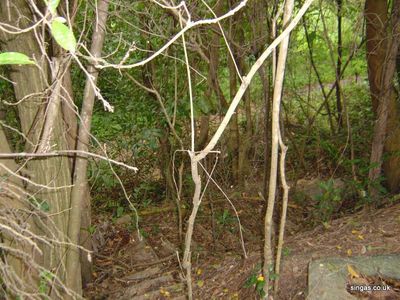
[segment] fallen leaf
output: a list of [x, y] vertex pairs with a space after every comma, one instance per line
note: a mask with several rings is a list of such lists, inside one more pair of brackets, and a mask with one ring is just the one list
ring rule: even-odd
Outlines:
[[170, 296], [170, 292], [164, 289], [165, 288], [160, 288], [160, 294], [167, 298], [171, 297]]
[[363, 245], [362, 244], [361, 250], [361, 254], [365, 254], [367, 252], [367, 248]]
[[353, 266], [349, 265], [347, 265], [347, 268], [348, 272], [352, 279], [353, 278], [360, 278], [360, 276], [358, 272], [357, 272]]
[[202, 280], [198, 280], [197, 282], [197, 286], [201, 288], [202, 287], [204, 286], [204, 281]]
[[331, 226], [328, 222], [324, 222], [322, 223], [325, 229], [330, 229], [331, 227]]

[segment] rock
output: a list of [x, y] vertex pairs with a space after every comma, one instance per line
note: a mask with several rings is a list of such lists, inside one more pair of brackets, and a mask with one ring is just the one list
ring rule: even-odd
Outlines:
[[[311, 200], [315, 200], [326, 191], [320, 186], [328, 183], [328, 180], [323, 180], [319, 178], [309, 179], [300, 179], [297, 181], [292, 193], [294, 197], [302, 196], [306, 199]], [[333, 183], [332, 187], [335, 190], [343, 193], [345, 188], [345, 183], [339, 178], [337, 179], [331, 179]]]
[[115, 222], [116, 225], [127, 225], [131, 223], [131, 219], [132, 220], [130, 215], [123, 215], [122, 217], [118, 218]]
[[315, 220], [324, 222], [329, 221], [332, 216], [339, 211], [346, 196], [346, 184], [340, 179], [335, 179], [323, 180], [319, 178], [315, 178], [310, 180], [302, 179], [298, 180], [290, 195], [290, 200], [294, 202], [308, 211], [311, 211]]
[[[345, 300], [358, 299], [346, 291], [346, 285], [349, 274], [348, 265], [350, 265], [360, 272], [363, 275], [369, 276], [380, 275], [390, 278], [400, 279], [400, 272], [399, 268], [400, 264], [400, 255], [384, 255], [380, 256], [370, 256], [346, 258], [329, 258], [312, 261], [309, 265], [308, 278], [308, 300], [329, 300], [336, 299]], [[390, 298], [394, 300], [399, 298]]]

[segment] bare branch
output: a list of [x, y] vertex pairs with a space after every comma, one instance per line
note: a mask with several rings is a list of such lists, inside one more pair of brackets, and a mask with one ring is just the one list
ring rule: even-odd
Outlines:
[[29, 157], [34, 158], [44, 158], [48, 157], [67, 156], [74, 156], [76, 155], [83, 158], [92, 157], [97, 158], [128, 169], [137, 172], [138, 168], [126, 164], [112, 159], [101, 155], [86, 151], [80, 150], [58, 150], [54, 151], [45, 153], [28, 153], [24, 152], [14, 153], [0, 153], [0, 159], [3, 158]]
[[229, 122], [245, 92], [249, 86], [250, 82], [258, 70], [271, 53], [290, 33], [296, 26], [302, 17], [306, 12], [313, 2], [315, 0], [307, 0], [303, 5], [297, 14], [286, 28], [271, 44], [262, 54], [252, 67], [246, 77], [243, 77], [243, 81], [231, 104], [220, 125], [212, 138], [209, 143], [202, 152], [196, 155], [195, 159], [199, 161], [205, 157], [206, 157], [209, 152], [213, 150]]
[[153, 54], [147, 58], [139, 62], [132, 64], [125, 65], [120, 63], [118, 64], [111, 64], [101, 59], [95, 58], [96, 57], [91, 57], [92, 62], [97, 62], [96, 67], [101, 69], [105, 68], [128, 69], [137, 67], [142, 66], [146, 64], [157, 57], [189, 30], [192, 28], [202, 25], [208, 25], [217, 23], [233, 15], [241, 9], [247, 4], [248, 0], [243, 0], [239, 5], [225, 14], [217, 18], [211, 19], [201, 20], [193, 22], [188, 20], [185, 27], [173, 37], [162, 47]]

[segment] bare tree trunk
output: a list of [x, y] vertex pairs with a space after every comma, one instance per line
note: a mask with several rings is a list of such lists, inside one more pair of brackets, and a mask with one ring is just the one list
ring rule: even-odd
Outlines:
[[[218, 100], [220, 105], [221, 112], [223, 112], [229, 107], [228, 102], [225, 97], [219, 82], [218, 75], [219, 59], [220, 37], [217, 33], [213, 32], [209, 49], [209, 76], [211, 85]], [[237, 114], [232, 117], [232, 121], [229, 124], [229, 134], [227, 145], [228, 151], [231, 157], [231, 166], [232, 178], [234, 183], [238, 183], [239, 155], [239, 129], [238, 125]], [[229, 70], [230, 86], [230, 97], [234, 97], [236, 90], [236, 71], [232, 59], [227, 57]], [[223, 2], [221, 0], [215, 10], [216, 15], [222, 10], [223, 6], [222, 7]], [[220, 30], [216, 25], [214, 30]]]
[[[14, 87], [15, 95], [17, 101], [29, 95], [28, 99], [18, 104], [18, 109], [22, 132], [31, 140], [33, 145], [39, 145], [43, 127], [48, 97], [42, 97], [49, 86], [48, 71], [49, 67], [39, 46], [39, 42], [32, 31], [16, 35], [8, 35], [2, 31], [2, 50], [20, 52], [38, 59], [41, 69], [34, 66], [12, 67], [10, 74], [11, 80], [16, 83]], [[53, 187], [68, 186], [72, 183], [67, 157], [57, 157], [40, 160], [31, 160], [27, 163], [27, 167], [32, 173], [32, 177], [36, 183]], [[43, 189], [34, 195], [49, 204], [49, 214], [53, 216], [51, 222], [57, 229], [52, 238], [56, 238], [61, 242], [65, 241], [65, 234], [67, 230], [68, 218], [68, 210], [70, 198], [70, 188], [54, 190]], [[10, 6], [10, 1], [0, 1], [0, 21], [14, 26], [23, 27], [29, 26], [33, 18], [31, 11], [24, 0], [14, 0]], [[65, 268], [64, 247], [59, 244], [48, 247], [43, 246], [44, 252], [43, 257], [37, 257], [37, 262], [49, 270], [53, 270], [62, 281], [65, 277]], [[66, 150], [66, 144], [63, 134], [64, 130], [61, 117], [61, 112], [58, 107], [54, 112], [56, 114], [48, 140], [53, 150]], [[26, 152], [36, 152], [36, 147], [26, 143]], [[27, 190], [34, 191], [34, 186], [29, 186]]]
[[287, 209], [288, 206], [289, 186], [286, 181], [285, 166], [286, 153], [288, 148], [283, 142], [282, 136], [279, 136], [279, 143], [281, 151], [280, 156], [280, 167], [279, 171], [283, 190], [282, 205], [282, 209], [279, 230], [278, 243], [277, 245], [275, 267], [275, 273], [277, 277], [274, 283], [274, 297], [277, 298], [278, 291], [279, 287], [279, 280], [281, 260], [282, 253], [284, 242], [284, 235], [286, 223]]
[[[229, 148], [230, 154], [232, 158], [231, 167], [232, 165], [233, 182], [236, 184], [240, 184], [240, 167], [239, 163], [240, 155], [240, 132], [238, 122], [238, 111], [232, 117], [232, 119], [229, 125]], [[235, 66], [235, 62], [232, 57], [228, 57], [229, 81], [229, 94], [231, 99], [234, 97], [237, 91], [237, 71]], [[236, 31], [235, 29], [234, 20], [230, 20], [229, 27], [229, 40], [235, 40], [235, 35]], [[229, 6], [232, 6], [231, 0], [230, 2]]]
[[192, 300], [193, 294], [192, 290], [191, 267], [191, 245], [194, 226], [195, 221], [200, 204], [201, 186], [201, 178], [199, 174], [198, 168], [199, 164], [195, 157], [191, 155], [191, 172], [193, 181], [195, 185], [195, 189], [192, 202], [193, 206], [191, 214], [188, 221], [187, 229], [185, 237], [185, 246], [183, 258], [182, 263], [183, 268], [186, 270], [186, 280], [188, 291], [188, 296], [189, 300]]
[[400, 87], [400, 51], [399, 49], [397, 56], [396, 62], [396, 66], [397, 78], [398, 84]]
[[[200, 116], [200, 122], [199, 135], [197, 140], [196, 141], [196, 149], [200, 150], [203, 149], [207, 142], [209, 137], [210, 121], [209, 111], [207, 114]], [[207, 82], [208, 87], [206, 89], [204, 93], [204, 100], [210, 104], [211, 104], [210, 101], [213, 89], [212, 86], [212, 80], [211, 76], [209, 76]], [[210, 66], [208, 73], [216, 72], [216, 70], [211, 70]]]
[[[229, 125], [229, 146], [230, 154], [232, 158], [232, 164], [233, 182], [236, 184], [240, 182], [239, 177], [240, 177], [239, 170], [239, 154], [240, 136], [237, 112], [232, 117], [232, 119]], [[234, 66], [232, 59], [228, 58], [229, 62], [228, 61], [229, 67], [229, 75], [230, 97], [233, 98], [237, 91], [237, 77], [236, 70]]]
[[[239, 145], [239, 159], [238, 163], [239, 163], [238, 169], [239, 179], [239, 183], [242, 187], [245, 182], [246, 178], [249, 173], [250, 164], [249, 163], [249, 158], [253, 145], [252, 141], [253, 135], [253, 124], [252, 119], [251, 108], [250, 87], [244, 95], [243, 99], [245, 108], [246, 124], [244, 132], [242, 135], [240, 144]], [[245, 65], [244, 59], [241, 58], [240, 66], [241, 65], [243, 66], [239, 68], [241, 70], [241, 74], [247, 74], [247, 69]]]
[[[381, 173], [382, 164], [390, 191], [397, 192], [400, 188], [400, 158], [397, 153], [400, 149], [400, 113], [396, 94], [393, 85], [394, 76], [396, 67], [396, 60], [400, 39], [400, 0], [394, 0], [391, 18], [389, 19], [389, 10], [387, 1], [383, 0], [367, 0], [365, 7], [365, 15], [367, 23], [367, 48], [368, 72], [373, 109], [376, 115], [376, 121], [374, 129], [370, 162], [372, 166], [369, 173], [370, 189], [371, 196], [377, 196], [378, 192], [376, 188], [377, 180]], [[388, 158], [382, 163], [384, 151], [388, 154]]]
[[162, 171], [163, 176], [166, 187], [166, 193], [167, 199], [173, 198], [177, 196], [174, 195], [175, 185], [173, 181], [173, 177], [172, 158], [172, 149], [170, 141], [169, 142], [170, 130], [167, 128], [163, 128], [164, 135], [159, 138], [160, 143], [159, 156], [160, 157], [159, 161], [160, 167]]
[[[263, 108], [264, 124], [263, 122], [264, 144], [264, 167], [263, 190], [263, 197], [267, 200], [269, 174], [270, 168], [270, 144], [271, 108], [271, 78], [269, 70], [271, 69], [272, 60], [268, 59], [263, 66], [259, 68], [258, 73], [262, 84]], [[261, 53], [265, 44], [269, 44], [274, 34], [271, 33], [271, 26], [269, 25], [272, 21], [268, 15], [265, 23], [265, 12], [267, 9], [266, 4], [263, 0], [253, 1], [253, 16], [254, 22], [252, 22], [253, 36], [253, 42], [252, 49], [256, 59]], [[262, 39], [259, 37], [265, 37]]]
[[[78, 130], [78, 120], [79, 110], [75, 103], [71, 75], [71, 67], [70, 62], [67, 62], [64, 67], [64, 71], [60, 73], [63, 76], [57, 80], [60, 82], [59, 95], [64, 127], [65, 128], [64, 133], [67, 143], [68, 150], [76, 150]], [[81, 227], [82, 229], [80, 239], [80, 245], [88, 251], [92, 251], [92, 243], [91, 236], [88, 229], [91, 225], [91, 200], [88, 182], [86, 182], [83, 210], [82, 213], [82, 222]], [[92, 280], [92, 265], [88, 258], [87, 251], [81, 251], [81, 268], [83, 284], [84, 286]], [[76, 13], [77, 0], [69, 2], [62, 2], [59, 8], [63, 17], [67, 19], [71, 18], [71, 26], [73, 26]], [[65, 52], [55, 41], [53, 44], [53, 55], [58, 58], [65, 56]], [[69, 156], [71, 175], [73, 178], [73, 171], [75, 168], [76, 155]], [[70, 7], [66, 7], [68, 3]]]
[[342, 21], [343, 5], [342, 0], [337, 0], [337, 32], [338, 36], [337, 47], [337, 51], [338, 55], [336, 69], [336, 99], [337, 109], [338, 117], [337, 115], [338, 123], [338, 130], [340, 131], [343, 126], [343, 117], [342, 115], [343, 113], [341, 95], [341, 82], [342, 56]]
[[210, 119], [209, 115], [202, 115], [200, 118], [200, 126], [199, 135], [196, 148], [199, 149], [203, 149], [206, 144], [208, 140], [209, 130], [209, 123]]
[[[249, 156], [252, 146], [253, 126], [251, 110], [250, 86], [246, 91], [243, 97], [244, 103], [244, 115], [246, 119], [246, 124], [242, 133], [239, 131], [239, 127], [237, 123], [237, 118], [236, 116], [237, 136], [237, 175], [235, 179], [240, 186], [244, 185], [246, 178], [246, 176], [249, 172]], [[235, 58], [237, 66], [234, 65], [232, 60], [230, 60], [229, 68], [230, 72], [230, 88], [231, 98], [233, 98], [237, 91], [237, 82], [238, 78], [243, 79], [240, 77], [248, 72], [248, 67], [245, 60], [245, 50], [235, 44], [232, 48], [233, 55]], [[245, 36], [244, 31], [239, 20], [244, 16], [240, 13], [234, 16], [230, 28], [230, 40], [233, 42], [238, 41], [245, 42]]]
[[[64, 73], [62, 80], [61, 93], [60, 97], [64, 100], [61, 103], [63, 120], [65, 129], [65, 135], [69, 151], [70, 150], [76, 150], [78, 127], [78, 120], [77, 116], [78, 112], [74, 102], [70, 69], [69, 67]], [[83, 205], [81, 221], [81, 228], [83, 229], [81, 232], [79, 245], [89, 251], [92, 251], [92, 240], [88, 229], [91, 225], [91, 197], [88, 183], [86, 179], [86, 186], [84, 190]], [[81, 268], [83, 287], [92, 280], [92, 263], [88, 258], [87, 251], [80, 251]], [[71, 173], [75, 168], [76, 156], [70, 158]]]
[[327, 112], [331, 131], [333, 133], [335, 132], [333, 122], [331, 110], [329, 104], [329, 94], [326, 93], [324, 84], [323, 83], [320, 75], [316, 65], [314, 59], [313, 51], [311, 41], [308, 32], [307, 25], [305, 21], [303, 21], [303, 25], [305, 32], [308, 49], [310, 60], [311, 65], [316, 75], [322, 94], [324, 98], [324, 105]]
[[[289, 45], [289, 36], [286, 36], [282, 41], [280, 46], [277, 67], [277, 71], [274, 85], [273, 104], [272, 110], [271, 161], [268, 201], [265, 217], [265, 222], [264, 227], [265, 231], [264, 236], [264, 258], [263, 273], [265, 280], [264, 291], [265, 295], [264, 299], [268, 299], [270, 267], [273, 266], [272, 245], [271, 241], [274, 206], [277, 186], [278, 158], [279, 142], [280, 131], [279, 124], [281, 100], [286, 63], [287, 54]], [[285, 6], [283, 21], [284, 26], [289, 23], [292, 15], [294, 4], [294, 0], [287, 0]]]
[[[19, 167], [13, 159], [0, 159], [0, 173], [1, 179], [0, 186], [1, 190], [0, 195], [0, 214], [12, 220], [13, 213], [24, 215], [24, 211], [29, 211], [29, 207], [25, 199], [25, 195], [20, 191], [24, 189], [22, 179], [12, 175], [4, 169], [6, 168], [14, 172], [18, 172]], [[39, 274], [34, 270], [28, 272], [29, 268], [23, 256], [14, 251], [3, 251], [3, 259], [8, 268], [24, 283], [20, 285], [17, 280], [14, 281], [16, 290], [28, 290], [31, 292], [35, 292], [37, 285], [37, 279]], [[2, 243], [11, 249], [15, 249], [21, 251], [29, 257], [35, 257], [35, 253], [31, 245], [26, 245], [22, 239], [18, 239], [12, 234], [3, 229], [1, 232]], [[0, 153], [11, 153], [12, 152], [2, 126], [0, 124]], [[24, 219], [30, 231], [35, 234], [39, 233], [38, 229], [33, 222], [34, 216]], [[3, 278], [3, 284], [8, 285], [7, 278]], [[8, 225], [3, 219], [2, 225]], [[2, 179], [6, 178], [7, 180]]]
[[[61, 104], [62, 110], [63, 119], [65, 126], [65, 133], [69, 150], [75, 150], [76, 148], [78, 129], [77, 114], [79, 113], [77, 107], [75, 107], [73, 91], [72, 90], [72, 83], [71, 76], [69, 68], [65, 73], [62, 79], [61, 96], [63, 100]], [[74, 157], [71, 158], [71, 169], [75, 168], [74, 167]]]
[[[270, 75], [261, 68], [259, 70], [261, 80], [263, 81], [264, 109], [264, 141], [265, 145], [264, 154], [264, 171], [263, 190], [263, 194], [266, 200], [268, 196], [268, 192], [270, 169], [270, 155], [271, 151], [270, 144], [271, 112], [271, 103], [270, 80]], [[271, 62], [270, 60], [267, 62]]]
[[[82, 157], [77, 157], [74, 172], [74, 185], [71, 194], [71, 201], [70, 220], [68, 230], [68, 235], [72, 244], [77, 245], [80, 241], [82, 213], [84, 206], [83, 200], [86, 186], [87, 159]], [[90, 132], [95, 95], [95, 92], [91, 83], [87, 79], [85, 87], [83, 102], [81, 112], [81, 123], [79, 129], [77, 147], [77, 151], [87, 151], [90, 140]], [[89, 50], [94, 57], [100, 57], [105, 37], [105, 28], [108, 14], [109, 0], [99, 0], [97, 4], [98, 18], [98, 23], [94, 24], [91, 49]], [[67, 274], [67, 286], [81, 294], [82, 283], [80, 276], [76, 276], [76, 272], [81, 272], [79, 261], [79, 250], [74, 246], [70, 246], [67, 253], [67, 262], [66, 266]], [[92, 81], [96, 84], [99, 72], [91, 64], [87, 70], [92, 77]]]

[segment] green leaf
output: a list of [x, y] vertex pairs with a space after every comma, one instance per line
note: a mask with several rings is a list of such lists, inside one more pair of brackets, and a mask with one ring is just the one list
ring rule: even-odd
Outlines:
[[257, 283], [257, 274], [254, 273], [248, 278], [247, 279], [244, 286], [247, 288], [249, 288], [253, 286], [253, 285]]
[[142, 237], [147, 238], [149, 235], [147, 232], [142, 229], [140, 229], [139, 232]]
[[310, 33], [309, 36], [310, 44], [313, 44], [314, 40], [316, 39], [317, 35], [315, 31], [314, 31]]
[[116, 216], [117, 214], [117, 218], [121, 217], [124, 211], [124, 207], [119, 206], [117, 209]]
[[205, 99], [201, 98], [199, 100], [195, 101], [195, 109], [199, 110], [204, 114], [208, 114], [210, 111], [210, 106]]
[[16, 52], [3, 52], [5, 53], [0, 53], [0, 65], [29, 65], [34, 64], [36, 63], [29, 58], [29, 57], [24, 54]]
[[40, 274], [39, 289], [39, 293], [46, 295], [49, 291], [49, 284], [52, 280], [54, 278], [54, 274], [48, 271], [42, 271]]
[[49, 212], [50, 208], [50, 205], [45, 201], [44, 201], [40, 204], [39, 208], [41, 208], [39, 209], [45, 212]]
[[271, 273], [269, 277], [270, 277], [271, 280], [277, 280], [279, 277], [279, 275], [275, 273]]
[[56, 41], [62, 48], [71, 52], [72, 53], [74, 53], [76, 49], [76, 44], [77, 44], [76, 40], [72, 31], [69, 27], [62, 23], [62, 21], [58, 19], [54, 19], [52, 23], [51, 24], [51, 32], [53, 37]]
[[46, 3], [49, 10], [52, 14], [56, 14], [56, 11], [58, 6], [60, 2], [60, 0], [45, 0]]
[[94, 225], [92, 225], [88, 227], [87, 231], [92, 235], [94, 234], [96, 230], [96, 226]]

